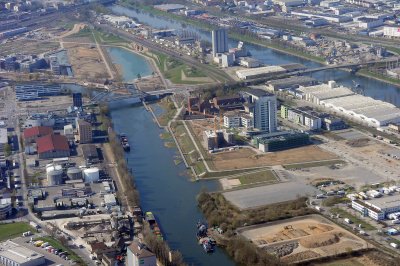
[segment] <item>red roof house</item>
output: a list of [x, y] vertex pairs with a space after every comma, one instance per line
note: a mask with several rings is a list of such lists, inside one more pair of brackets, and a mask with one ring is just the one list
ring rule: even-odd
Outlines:
[[23, 133], [24, 138], [26, 142], [30, 142], [34, 141], [38, 138], [41, 137], [51, 134], [53, 134], [53, 129], [50, 127], [40, 126], [36, 126], [38, 127], [33, 127], [25, 129]]
[[65, 136], [59, 135], [50, 134], [43, 137], [38, 138], [36, 141], [38, 154], [40, 159], [48, 159], [53, 158], [66, 157], [70, 156], [70, 150], [67, 138]]

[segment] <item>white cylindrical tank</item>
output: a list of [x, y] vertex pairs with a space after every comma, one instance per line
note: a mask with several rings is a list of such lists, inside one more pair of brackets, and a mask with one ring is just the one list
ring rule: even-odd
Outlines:
[[83, 169], [83, 174], [85, 183], [89, 183], [98, 182], [99, 180], [99, 169], [97, 168], [89, 168], [84, 170]]
[[74, 180], [78, 179], [82, 179], [82, 170], [76, 167], [70, 167], [72, 168], [68, 168], [67, 173], [68, 178]]
[[336, 88], [336, 82], [332, 80], [330, 81], [328, 81], [329, 88], [334, 89], [332, 88]]
[[54, 185], [58, 185], [62, 183], [63, 171], [62, 167], [59, 165], [51, 165], [46, 168], [47, 177], [48, 185], [50, 186]]

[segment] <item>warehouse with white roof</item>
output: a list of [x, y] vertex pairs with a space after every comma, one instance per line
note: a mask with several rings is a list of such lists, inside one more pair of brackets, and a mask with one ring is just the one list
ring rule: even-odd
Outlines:
[[316, 104], [320, 104], [320, 101], [330, 99], [347, 96], [356, 94], [353, 91], [345, 87], [337, 87], [336, 83], [330, 80], [328, 84], [322, 84], [306, 87], [300, 86], [298, 90], [300, 92], [303, 94], [303, 99], [312, 102]]
[[369, 126], [376, 127], [386, 126], [390, 123], [400, 123], [400, 109], [393, 105], [392, 104], [354, 93], [353, 91], [345, 87], [338, 87], [334, 81], [329, 81], [328, 84], [323, 84], [306, 87], [301, 86], [296, 91], [301, 94], [303, 99], [326, 107], [351, 119]]
[[341, 113], [346, 116], [359, 122], [365, 123], [369, 125], [369, 126], [378, 127], [384, 126], [390, 123], [400, 123], [400, 109], [393, 105], [389, 103], [378, 100], [360, 95], [351, 95], [351, 96], [335, 98], [321, 101], [320, 104]]
[[37, 266], [42, 265], [46, 263], [45, 257], [42, 255], [32, 250], [19, 245], [9, 240], [0, 244], [0, 264], [7, 266]]
[[284, 68], [280, 66], [266, 66], [264, 67], [253, 68], [249, 69], [237, 70], [236, 73], [239, 78], [245, 80], [258, 78], [267, 77], [273, 75], [281, 74], [286, 72], [288, 71]]

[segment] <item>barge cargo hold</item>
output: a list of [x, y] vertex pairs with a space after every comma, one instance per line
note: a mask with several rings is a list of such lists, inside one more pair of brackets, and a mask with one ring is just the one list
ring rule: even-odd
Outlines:
[[161, 232], [161, 230], [155, 218], [155, 217], [152, 212], [146, 212], [145, 215], [145, 219], [149, 224], [150, 228], [155, 236], [159, 239], [162, 240], [164, 240], [163, 236]]

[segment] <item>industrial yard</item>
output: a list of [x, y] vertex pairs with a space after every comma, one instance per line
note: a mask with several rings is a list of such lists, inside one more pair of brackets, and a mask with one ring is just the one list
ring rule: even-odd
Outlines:
[[283, 262], [289, 263], [302, 262], [309, 260], [345, 253], [351, 250], [353, 251], [365, 249], [369, 247], [366, 241], [345, 230], [319, 215], [301, 217], [244, 228], [237, 230], [240, 234], [247, 238], [260, 247], [270, 252], [274, 252], [281, 258]]
[[109, 75], [103, 61], [100, 53], [94, 44], [93, 45], [75, 44], [67, 43], [63, 45], [67, 50], [69, 59], [74, 70], [74, 74], [77, 78], [86, 79], [100, 79], [109, 78]]

